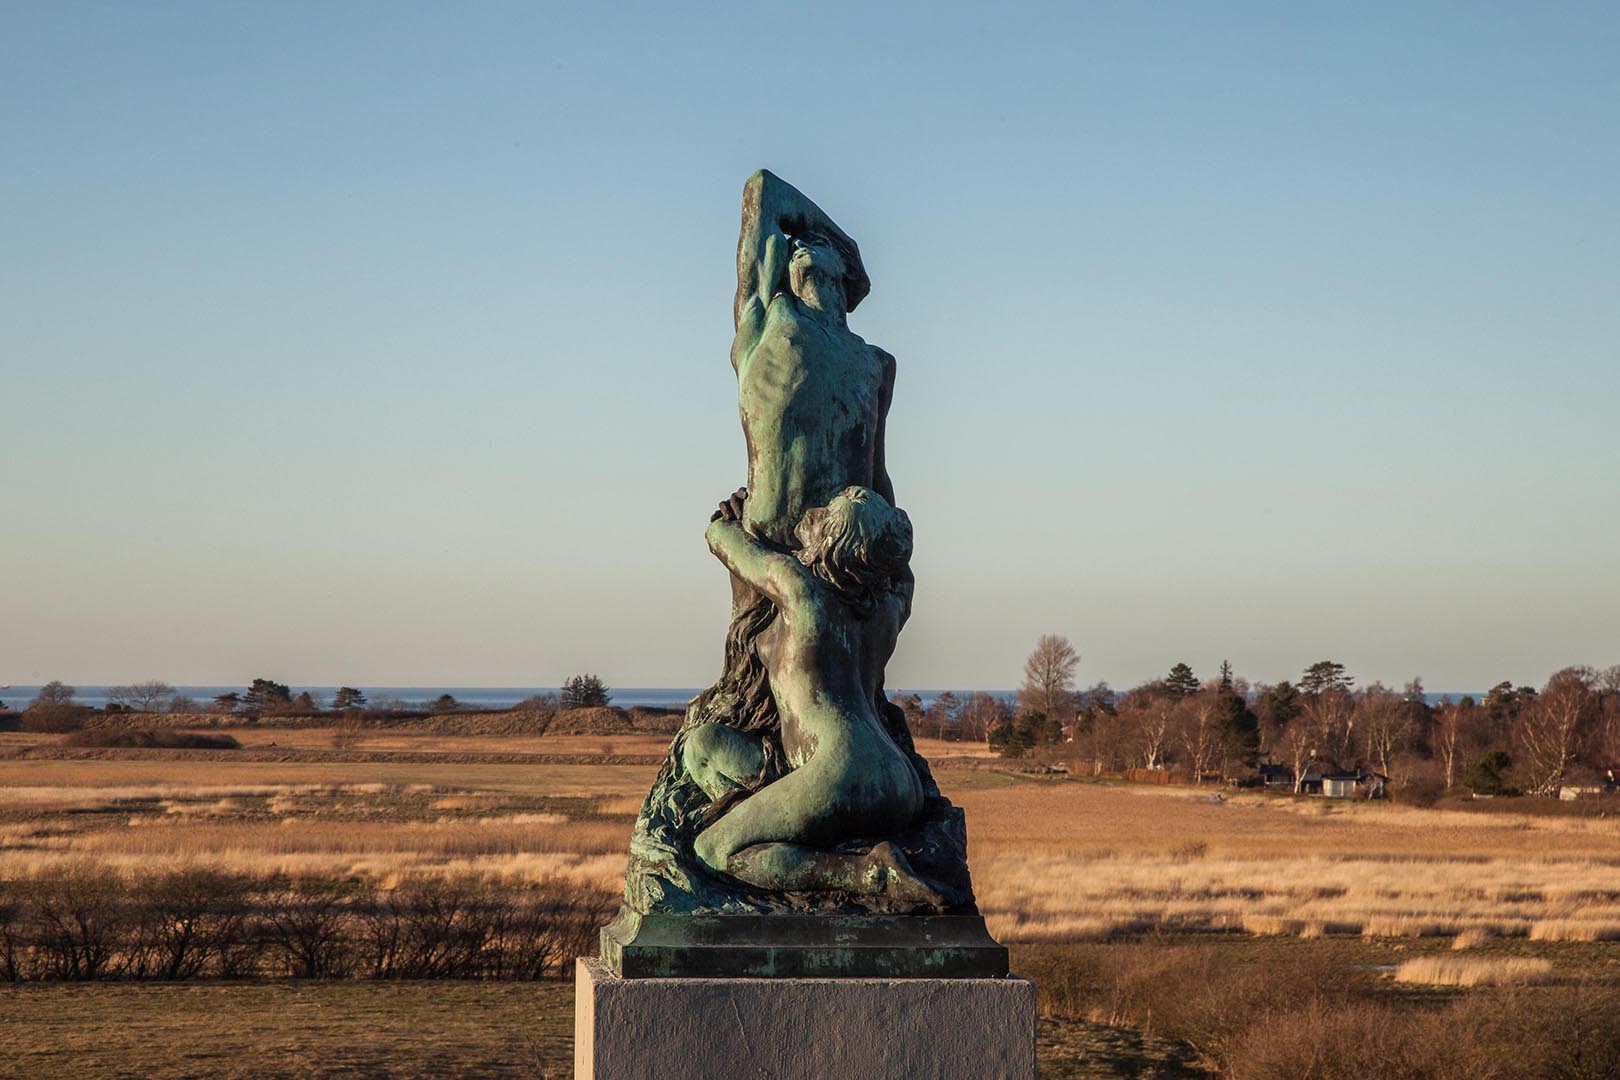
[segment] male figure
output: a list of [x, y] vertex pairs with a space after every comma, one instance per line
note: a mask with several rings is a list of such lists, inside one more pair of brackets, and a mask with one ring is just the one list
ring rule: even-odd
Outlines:
[[807, 197], [766, 170], [760, 170], [745, 185], [737, 260], [738, 277], [732, 362], [739, 379], [739, 404], [749, 458], [744, 527], [751, 534], [787, 549], [797, 546], [793, 530], [807, 509], [823, 506], [850, 484], [871, 488], [892, 505], [893, 494], [884, 459], [884, 425], [893, 390], [894, 358], [848, 330], [847, 315], [871, 288], [854, 241]]

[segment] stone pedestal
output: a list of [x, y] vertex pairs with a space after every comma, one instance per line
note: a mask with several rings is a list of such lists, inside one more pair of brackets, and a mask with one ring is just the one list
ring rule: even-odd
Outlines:
[[576, 967], [575, 1080], [933, 1080], [1035, 1080], [1035, 1044], [1036, 998], [1033, 984], [1020, 978], [616, 978], [596, 960], [580, 958]]

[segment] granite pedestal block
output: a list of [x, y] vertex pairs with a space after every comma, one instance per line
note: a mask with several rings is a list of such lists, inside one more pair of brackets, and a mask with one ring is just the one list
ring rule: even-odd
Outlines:
[[1036, 997], [1033, 984], [1015, 976], [996, 978], [616, 978], [598, 960], [581, 958], [576, 967], [575, 1080], [957, 1080], [1035, 1080]]

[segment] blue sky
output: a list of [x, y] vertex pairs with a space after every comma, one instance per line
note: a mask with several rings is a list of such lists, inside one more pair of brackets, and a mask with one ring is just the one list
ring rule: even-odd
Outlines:
[[888, 446], [898, 496], [917, 526], [918, 603], [888, 680], [900, 686], [1009, 686], [1039, 633], [1066, 633], [1084, 655], [1080, 678], [1130, 684], [1182, 660], [1275, 680], [1331, 655], [1363, 677], [1458, 689], [1541, 679], [1563, 663], [1620, 663], [1620, 64], [1620, 8], [1599, 4], [585, 5], [10, 3], [0, 20], [0, 680], [237, 682], [258, 674], [307, 683], [547, 685], [585, 669], [616, 685], [699, 685], [718, 669], [728, 591], [701, 538], [709, 507], [744, 476], [728, 351], [737, 201], [746, 175], [764, 165], [802, 187], [859, 239], [875, 288], [851, 324], [900, 359]]

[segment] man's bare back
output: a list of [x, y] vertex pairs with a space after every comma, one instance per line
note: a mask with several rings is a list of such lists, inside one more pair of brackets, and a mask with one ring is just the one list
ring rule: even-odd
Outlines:
[[739, 377], [739, 407], [749, 453], [747, 530], [784, 548], [793, 546], [793, 529], [806, 509], [824, 504], [838, 491], [851, 484], [869, 487], [893, 501], [884, 455], [884, 427], [894, 380], [894, 359], [847, 329], [846, 315], [868, 288], [855, 243], [806, 197], [768, 172], [760, 171], [745, 186], [738, 254], [738, 288], [732, 360]]
[[749, 455], [747, 527], [754, 535], [791, 547], [793, 528], [808, 508], [822, 505], [846, 486], [857, 484], [883, 492], [888, 477], [878, 478], [884, 412], [893, 379], [893, 360], [852, 332], [803, 313], [793, 296], [779, 295], [771, 301], [758, 342], [739, 366], [739, 404]]

